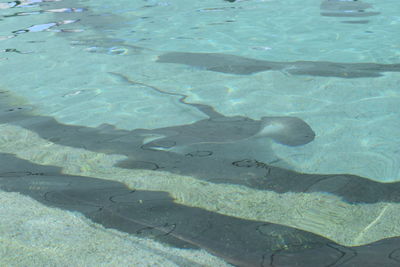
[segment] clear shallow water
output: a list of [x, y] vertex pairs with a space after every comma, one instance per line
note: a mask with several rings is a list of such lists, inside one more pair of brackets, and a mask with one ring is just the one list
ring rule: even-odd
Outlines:
[[[128, 131], [140, 128], [151, 129], [190, 124], [208, 117], [198, 109], [179, 102], [180, 96], [168, 93], [187, 95], [186, 102], [208, 105], [225, 116], [243, 116], [256, 121], [265, 116], [288, 116], [300, 118], [312, 128], [316, 135], [313, 141], [303, 146], [289, 147], [264, 138], [237, 142], [228, 141], [228, 146], [192, 146], [176, 149], [173, 153], [183, 154], [195, 151], [214, 151], [216, 157], [229, 160], [249, 159], [306, 174], [347, 174], [384, 182], [399, 181], [399, 112], [400, 96], [398, 88], [399, 64], [398, 28], [400, 23], [395, 0], [382, 3], [370, 1], [373, 6], [364, 12], [381, 12], [370, 17], [358, 13], [348, 18], [339, 12], [332, 16], [322, 16], [321, 1], [241, 1], [234, 3], [223, 1], [132, 1], [95, 2], [61, 1], [35, 3], [10, 7], [13, 3], [0, 5], [2, 18], [0, 29], [1, 90], [13, 95], [12, 101], [29, 106], [37, 116], [50, 116], [62, 124], [92, 127], [109, 124], [118, 129]], [[169, 52], [206, 53], [229, 54], [262, 61], [269, 66], [277, 61], [280, 68], [245, 74], [214, 70], [202, 64], [173, 64], [157, 62], [157, 58]], [[320, 233], [315, 223], [310, 226], [287, 224]], [[118, 154], [116, 148], [110, 147], [98, 152]], [[242, 65], [248, 64], [242, 58], [234, 58]], [[302, 61], [311, 62], [312, 67], [298, 64]], [[225, 169], [216, 167], [214, 173], [223, 173]], [[147, 170], [149, 165], [133, 165]], [[182, 166], [181, 174], [188, 175]], [[113, 73], [123, 75], [128, 81]], [[25, 152], [25, 159], [32, 160]], [[161, 93], [151, 87], [167, 92]], [[308, 210], [303, 214], [314, 214]]]
[[[147, 2], [135, 1], [135, 3], [93, 3], [93, 6], [76, 2], [49, 2], [43, 7], [18, 7], [2, 11], [7, 16], [25, 11], [28, 15], [3, 18], [3, 39], [15, 32], [15, 38], [3, 40], [3, 46], [28, 54], [3, 53], [3, 62], [16, 65], [18, 70], [3, 78], [5, 88], [14, 88], [39, 108], [41, 113], [55, 116], [60, 122], [92, 126], [108, 123], [124, 129], [145, 128], [156, 128], [193, 122], [205, 116], [176, 104], [176, 99], [143, 88], [134, 91], [129, 85], [117, 82], [108, 72], [118, 72], [138, 81], [161, 87], [170, 92], [183, 92], [191, 96], [190, 100], [208, 104], [225, 115], [244, 115], [256, 119], [265, 116], [297, 115], [313, 126], [317, 134], [316, 142], [294, 150], [279, 146], [275, 148], [277, 154], [290, 163], [295, 170], [316, 173], [351, 173], [377, 180], [394, 181], [399, 178], [397, 143], [397, 106], [399, 102], [396, 73], [388, 73], [378, 78], [347, 79], [309, 75], [297, 76], [286, 72], [296, 67], [289, 64], [279, 71], [258, 73], [251, 76], [242, 76], [200, 71], [196, 67], [156, 64], [155, 59], [164, 51], [224, 53], [277, 62], [324, 61], [351, 63], [374, 62], [384, 64], [395, 63], [398, 50], [396, 28], [399, 21], [388, 4], [375, 6], [376, 10], [385, 15], [368, 17], [368, 24], [351, 24], [342, 22], [361, 19], [319, 16], [320, 6], [312, 1], [308, 3], [280, 3], [276, 1], [245, 1], [236, 3], [199, 1], [190, 5], [178, 2]], [[20, 31], [33, 25], [43, 25], [27, 33]], [[33, 11], [53, 9], [57, 11], [37, 13]], [[74, 10], [56, 10], [61, 7], [75, 7]], [[50, 23], [65, 24], [46, 29]], [[159, 114], [163, 114], [164, 120], [159, 120]]]

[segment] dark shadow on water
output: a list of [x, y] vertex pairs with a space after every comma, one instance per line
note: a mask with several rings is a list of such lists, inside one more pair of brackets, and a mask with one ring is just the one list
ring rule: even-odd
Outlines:
[[320, 6], [322, 16], [335, 17], [368, 17], [378, 15], [381, 13], [379, 12], [369, 11], [370, 8], [372, 8], [372, 5], [358, 0], [323, 0]]
[[[385, 72], [400, 72], [400, 64], [358, 63], [353, 63], [322, 61], [309, 61], [301, 60], [289, 62], [279, 62], [262, 59], [255, 59], [239, 56], [220, 53], [204, 53], [172, 52], [164, 53], [146, 48], [133, 45], [119, 39], [106, 37], [103, 33], [115, 29], [130, 28], [131, 22], [126, 18], [113, 14], [95, 14], [85, 7], [78, 7], [82, 4], [78, 1], [68, 1], [69, 7], [64, 6], [64, 1], [51, 1], [51, 9], [42, 9], [32, 13], [22, 13], [23, 16], [50, 13], [54, 14], [54, 21], [48, 21], [43, 24], [34, 25], [21, 29], [15, 29], [9, 33], [15, 36], [21, 34], [52, 30], [60, 32], [63, 36], [72, 40], [73, 36], [78, 39], [71, 42], [71, 46], [87, 45], [90, 52], [97, 53], [105, 53], [111, 55], [120, 55], [129, 50], [135, 53], [141, 50], [147, 50], [160, 55], [157, 62], [183, 64], [204, 70], [241, 75], [247, 75], [259, 72], [270, 71], [281, 71], [287, 74], [296, 75], [304, 75], [326, 77], [355, 78], [372, 77], [380, 77]], [[379, 12], [370, 12], [371, 5], [360, 1], [326, 0], [321, 3], [322, 16], [347, 17], [356, 17], [358, 20], [347, 20], [341, 22], [352, 24], [364, 24], [370, 21], [360, 18], [379, 14]], [[79, 35], [73, 35], [88, 27], [98, 33], [97, 37], [92, 36], [86, 40], [79, 40]], [[21, 16], [20, 12], [8, 16]], [[47, 8], [47, 0], [42, 3]], [[230, 5], [235, 5], [235, 0]], [[125, 56], [133, 56], [129, 53]]]
[[[390, 267], [400, 266], [400, 238], [385, 239], [365, 246], [355, 247], [344, 247], [318, 235], [281, 225], [235, 218], [175, 203], [168, 192], [135, 190], [117, 182], [89, 177], [63, 175], [58, 167], [36, 165], [7, 154], [0, 154], [0, 188], [5, 191], [16, 192], [29, 196], [46, 205], [80, 212], [92, 220], [105, 226], [136, 235], [147, 237], [182, 248], [203, 248], [233, 264], [244, 267], [273, 266], [283, 267], [356, 266], [370, 267], [381, 266]], [[302, 145], [314, 140], [311, 128], [303, 122], [294, 118], [277, 119], [273, 117], [257, 120], [241, 116], [229, 117], [216, 113], [211, 106], [185, 103], [200, 110], [211, 119], [190, 124], [151, 130], [137, 129], [132, 131], [117, 129], [110, 124], [95, 128], [61, 124], [51, 117], [30, 114], [32, 107], [8, 105], [6, 93], [0, 93], [0, 123], [10, 123], [35, 132], [42, 138], [61, 145], [85, 149], [102, 153], [126, 155], [128, 159], [117, 164], [121, 167], [133, 169], [147, 169], [191, 176], [204, 181], [242, 185], [261, 190], [270, 190], [278, 193], [291, 192], [321, 192], [336, 195], [351, 203], [400, 202], [400, 183], [378, 183], [362, 177], [344, 174], [330, 175], [300, 173], [274, 166], [247, 155], [243, 158], [239, 153], [224, 158], [224, 152], [235, 146], [236, 141], [254, 137], [272, 121], [286, 129], [296, 129], [288, 132], [280, 131], [277, 135], [267, 133], [267, 137], [277, 142], [288, 145]], [[400, 64], [352, 63], [319, 62], [311, 61], [275, 62], [215, 53], [187, 53], [173, 52], [160, 55], [158, 62], [183, 64], [211, 71], [245, 75], [263, 71], [277, 70], [294, 75], [328, 76], [345, 78], [378, 77], [384, 72], [400, 72]], [[203, 131], [208, 127], [226, 135], [223, 140], [195, 140], [208, 133]], [[78, 22], [100, 28], [106, 24], [97, 17], [89, 17]], [[166, 138], [144, 144], [146, 134], [166, 134]], [[339, 7], [343, 3], [335, 3], [330, 14], [340, 17], [344, 14]], [[176, 153], [168, 150], [178, 144], [188, 149], [185, 153]], [[349, 15], [360, 17], [376, 14], [356, 11]], [[80, 12], [74, 12], [75, 16], [81, 20]], [[293, 139], [293, 133], [302, 133]], [[357, 23], [367, 23], [362, 19]], [[236, 133], [231, 129], [240, 129]], [[360, 7], [359, 2], [353, 5]], [[66, 13], [61, 15], [70, 18]]]
[[[318, 235], [286, 226], [270, 223], [240, 219], [211, 212], [199, 208], [189, 207], [175, 203], [167, 192], [135, 190], [113, 181], [80, 176], [63, 175], [58, 167], [36, 165], [8, 154], [0, 154], [0, 161], [2, 168], [0, 174], [0, 188], [5, 191], [22, 193], [46, 205], [72, 211], [77, 211], [94, 221], [108, 228], [112, 228], [142, 237], [148, 237], [181, 248], [202, 248], [224, 259], [231, 264], [242, 267], [255, 267], [266, 266], [285, 267], [360, 266], [366, 267], [385, 266], [398, 266], [400, 262], [400, 238], [385, 239], [365, 246], [355, 247], [344, 247]], [[194, 264], [188, 260], [187, 266]]]
[[316, 61], [277, 62], [250, 58], [233, 55], [217, 53], [200, 53], [178, 52], [169, 52], [159, 56], [157, 62], [164, 63], [168, 63], [183, 64], [205, 70], [233, 74], [247, 75], [259, 72], [268, 71], [282, 71], [289, 74], [296, 75], [304, 75], [328, 77], [353, 78], [372, 77], [381, 77], [383, 72], [400, 72], [400, 64], [355, 63], [347, 63]]
[[[118, 164], [120, 167], [134, 169], [148, 169], [190, 176], [203, 180], [215, 183], [225, 183], [242, 185], [258, 189], [274, 191], [278, 193], [291, 192], [323, 192], [336, 195], [351, 203], [400, 202], [400, 183], [380, 183], [356, 175], [340, 174], [329, 175], [300, 173], [282, 168], [276, 167], [253, 158], [248, 155], [244, 158], [240, 153], [233, 155], [224, 155], [224, 148], [229, 149], [237, 143], [219, 144], [196, 144], [191, 152], [177, 153], [164, 150], [154, 149], [155, 145], [148, 147], [144, 144], [143, 129], [131, 130], [117, 129], [110, 125], [105, 125], [95, 128], [61, 124], [51, 117], [44, 116], [30, 115], [30, 106], [11, 106], [7, 104], [7, 95], [2, 93], [0, 100], [0, 123], [8, 123], [20, 126], [36, 133], [42, 138], [61, 145], [79, 148], [102, 153], [125, 155], [128, 159]], [[188, 146], [187, 150], [193, 147]]]

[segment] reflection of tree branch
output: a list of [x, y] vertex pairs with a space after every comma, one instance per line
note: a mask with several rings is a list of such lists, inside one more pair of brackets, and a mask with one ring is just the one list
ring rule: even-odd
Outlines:
[[202, 112], [210, 118], [220, 118], [225, 116], [219, 113], [212, 107], [208, 105], [191, 103], [185, 101], [188, 96], [183, 94], [170, 92], [167, 92], [151, 85], [146, 84], [141, 82], [134, 81], [122, 74], [113, 72], [108, 72], [111, 74], [121, 79], [122, 81], [131, 85], [138, 85], [149, 88], [159, 93], [167, 95], [175, 96], [179, 96], [179, 102], [185, 105], [187, 105], [195, 108]]

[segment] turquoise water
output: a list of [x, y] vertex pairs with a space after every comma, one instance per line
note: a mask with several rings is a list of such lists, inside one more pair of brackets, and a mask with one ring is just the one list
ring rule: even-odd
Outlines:
[[[187, 93], [190, 101], [209, 104], [225, 115], [244, 115], [255, 119], [265, 116], [298, 116], [310, 124], [317, 133], [315, 143], [294, 150], [279, 146], [275, 148], [277, 154], [288, 161], [298, 171], [318, 173], [349, 173], [383, 181], [395, 181], [399, 179], [397, 106], [399, 102], [396, 73], [388, 73], [378, 78], [346, 79], [308, 75], [297, 76], [288, 74], [285, 68], [279, 71], [263, 72], [248, 76], [229, 75], [200, 71], [195, 68], [174, 64], [163, 65], [155, 63], [156, 56], [168, 51], [225, 53], [257, 59], [282, 62], [307, 61], [324, 61], [350, 63], [367, 63], [394, 64], [398, 58], [397, 30], [399, 19], [389, 1], [373, 7], [383, 15], [368, 17], [368, 24], [351, 24], [342, 22], [359, 19], [320, 16], [320, 6], [313, 1], [307, 2], [280, 3], [276, 1], [246, 1], [235, 3], [198, 1], [189, 5], [184, 2], [144, 2], [82, 3], [72, 2], [47, 2], [44, 8], [35, 4], [1, 10], [5, 17], [2, 22], [2, 73], [7, 73], [2, 79], [3, 87], [25, 97], [44, 114], [53, 116], [62, 123], [92, 126], [108, 123], [124, 129], [143, 128], [156, 128], [193, 122], [204, 116], [175, 103], [176, 99], [144, 89], [134, 91], [128, 85], [116, 82], [107, 72], [118, 72], [140, 81], [163, 87], [166, 91]], [[53, 8], [76, 7], [75, 12], [34, 12]], [[17, 32], [33, 25], [45, 25], [26, 33]], [[49, 23], [64, 23], [68, 23], [46, 29]], [[22, 53], [4, 52], [4, 49], [15, 49]], [[24, 16], [12, 16], [24, 11]]]
[[[193, 104], [202, 104], [221, 114], [225, 118], [239, 116], [257, 124], [264, 117], [297, 117], [315, 133], [315, 138], [294, 146], [278, 140], [284, 139], [279, 119], [278, 126], [266, 126], [265, 137], [258, 137], [259, 131], [250, 131], [250, 126], [227, 124], [232, 128], [212, 131], [210, 142], [203, 141], [205, 126], [196, 126], [188, 132], [180, 128], [168, 129], [174, 133], [181, 133], [171, 149], [167, 140], [159, 146], [146, 146], [153, 151], [168, 151], [176, 155], [193, 155], [193, 150], [200, 159], [211, 151], [221, 161], [238, 162], [244, 159], [303, 174], [329, 175], [334, 174], [354, 175], [368, 181], [385, 182], [400, 182], [400, 93], [399, 89], [400, 67], [399, 3], [393, 0], [381, 2], [371, 0], [367, 3], [355, 2], [356, 8], [349, 8], [350, 1], [298, 1], [253, 0], [233, 1], [213, 0], [185, 1], [181, 0], [161, 1], [89, 1], [62, 0], [56, 1], [0, 2], [0, 91], [11, 95], [7, 103], [16, 103], [33, 116], [51, 117], [61, 125], [87, 127], [84, 129], [103, 129], [108, 133], [148, 129], [141, 142], [123, 140], [127, 151], [130, 143], [134, 149], [170, 135], [158, 129], [192, 124], [208, 118], [207, 114]], [[32, 128], [24, 127], [59, 145], [113, 155], [122, 155], [136, 160], [135, 164], [119, 165], [132, 169], [156, 169], [147, 154], [142, 159], [140, 152], [133, 156], [128, 152], [118, 153], [118, 148], [112, 145], [91, 149], [89, 145], [55, 141]], [[45, 165], [52, 165], [49, 160], [40, 162], [40, 152], [44, 148], [28, 142], [17, 152], [10, 148], [2, 149], [1, 153], [15, 153], [19, 158]], [[187, 170], [184, 162], [173, 170], [163, 167], [163, 160], [159, 159], [160, 170], [169, 173], [196, 177], [197, 171]], [[86, 175], [84, 166], [93, 164], [88, 157], [86, 162], [82, 160], [73, 175]], [[218, 165], [202, 176], [217, 176], [228, 171]], [[290, 137], [303, 134], [305, 125], [286, 132]], [[310, 232], [315, 226], [286, 224]], [[163, 56], [173, 52], [182, 53], [163, 61]], [[106, 139], [98, 141], [93, 135], [93, 143], [108, 143]], [[68, 175], [68, 158], [63, 173]], [[358, 243], [339, 240], [345, 245]], [[382, 238], [397, 235], [384, 233]], [[11, 121], [3, 124], [20, 125]], [[239, 133], [232, 137], [237, 126]], [[276, 131], [279, 138], [271, 138]], [[210, 168], [206, 164], [196, 168]], [[144, 182], [143, 188], [152, 188]], [[187, 59], [196, 54], [196, 59]], [[374, 219], [382, 215], [378, 212]]]

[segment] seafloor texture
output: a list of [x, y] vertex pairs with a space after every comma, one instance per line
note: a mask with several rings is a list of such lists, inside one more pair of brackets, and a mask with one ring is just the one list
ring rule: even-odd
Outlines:
[[35, 267], [60, 266], [156, 266], [165, 267], [192, 266], [196, 267], [231, 266], [223, 261], [201, 250], [184, 250], [167, 246], [143, 237], [137, 237], [111, 229], [106, 229], [102, 226], [94, 223], [78, 213], [47, 207], [30, 198], [17, 193], [6, 192], [0, 191], [0, 254], [2, 266], [31, 266]]
[[[373, 196], [374, 191], [366, 193], [366, 197], [359, 204], [355, 197], [352, 204], [339, 196], [326, 193], [329, 189], [329, 182], [325, 185], [326, 189], [315, 192], [293, 192], [279, 193], [239, 185], [222, 183], [214, 183], [212, 178], [209, 182], [195, 177], [181, 176], [164, 172], [157, 172], [149, 170], [133, 170], [117, 168], [112, 165], [126, 157], [119, 155], [110, 155], [61, 146], [39, 138], [36, 134], [19, 127], [8, 125], [2, 125], [1, 130], [6, 134], [2, 137], [1, 152], [14, 154], [19, 158], [28, 160], [37, 164], [62, 167], [62, 174], [80, 175], [118, 181], [128, 185], [133, 189], [169, 192], [176, 203], [183, 204], [187, 206], [198, 207], [223, 214], [247, 219], [278, 223], [313, 232], [331, 239], [341, 244], [351, 246], [369, 243], [383, 238], [396, 236], [400, 235], [400, 229], [397, 223], [399, 214], [396, 196], [384, 202], [378, 201], [388, 196], [384, 194]], [[262, 175], [256, 179], [265, 180]], [[371, 202], [367, 204], [369, 193]], [[239, 179], [246, 179], [245, 175]], [[209, 167], [205, 164], [203, 168]], [[377, 201], [372, 199], [378, 197]]]
[[396, 9], [397, 2], [373, 3], [358, 1], [272, 1], [257, 0], [219, 1], [209, 0], [189, 2], [184, 0], [106, 1], [45, 0], [0, 2], [0, 190], [0, 263], [18, 266], [86, 265], [151, 266], [230, 266], [226, 262], [242, 267], [340, 266], [393, 267], [400, 265], [400, 196], [399, 117], [400, 95], [398, 91], [400, 68], [398, 49], [400, 35], [394, 35], [400, 23]]
[[[267, 191], [253, 190], [243, 186], [212, 183], [188, 177], [150, 171], [122, 170], [111, 166], [121, 157], [111, 156], [58, 146], [18, 127], [3, 125], [2, 132], [9, 133], [0, 147], [2, 152], [10, 152], [14, 154], [1, 154], [1, 160], [5, 165], [0, 176], [0, 187], [4, 190], [28, 195], [46, 205], [78, 212], [108, 228], [115, 229], [143, 237], [148, 237], [170, 245], [187, 249], [202, 248], [237, 266], [319, 266], [326, 266], [327, 262], [334, 266], [375, 266], [379, 263], [394, 267], [398, 262], [399, 238], [376, 241], [399, 233], [398, 224], [398, 203], [352, 204], [325, 193], [294, 193], [278, 194]], [[4, 237], [2, 249], [5, 261], [22, 263], [27, 259], [13, 256], [16, 249], [36, 248], [30, 255], [34, 255], [38, 266], [49, 263], [47, 256], [50, 246], [55, 258], [52, 262], [56, 264], [67, 261], [69, 257], [56, 257], [60, 246], [52, 247], [55, 239], [61, 242], [63, 249], [76, 249], [76, 239], [59, 237], [60, 229], [81, 238], [80, 231], [74, 231], [75, 222], [86, 227], [94, 224], [74, 218], [70, 224], [65, 225], [57, 222], [57, 217], [49, 217], [47, 213], [53, 211], [40, 206], [38, 212], [34, 208], [40, 204], [29, 200], [28, 206], [8, 208], [8, 201], [19, 203], [28, 200], [23, 197], [2, 193]], [[88, 260], [74, 259], [77, 264], [101, 261], [112, 264], [123, 264], [122, 254], [128, 249], [134, 249], [143, 256], [130, 259], [138, 264], [146, 264], [161, 256], [163, 264], [183, 266], [192, 260], [193, 255], [187, 252], [179, 252], [174, 258], [169, 254], [171, 250], [162, 247], [155, 252], [153, 243], [149, 241], [143, 247], [143, 240], [131, 237], [123, 242], [128, 244], [119, 249], [114, 248], [112, 255], [103, 260], [101, 256], [104, 244], [93, 247], [92, 241], [99, 245], [108, 238], [118, 246], [121, 234], [111, 236], [100, 227], [88, 231], [97, 237], [87, 244], [92, 251], [83, 250], [82, 256], [93, 253]], [[45, 238], [41, 226], [51, 220], [58, 231]], [[204, 257], [198, 266], [213, 266], [209, 257]], [[373, 243], [362, 247], [344, 247], [340, 243], [352, 246]], [[95, 176], [108, 178], [106, 180], [91, 178]], [[21, 236], [21, 227], [28, 233]], [[67, 174], [79, 172], [80, 176]], [[30, 158], [29, 162], [18, 158]], [[25, 209], [36, 211], [29, 214]], [[57, 165], [70, 167], [60, 169]], [[19, 237], [10, 239], [8, 235]], [[13, 226], [8, 228], [11, 219]], [[31, 147], [26, 149], [28, 141]], [[38, 241], [33, 235], [39, 235]], [[146, 257], [155, 257], [148, 261]]]
[[[26, 194], [45, 204], [82, 213], [96, 222], [108, 227], [141, 236], [149, 237], [180, 247], [200, 247], [238, 266], [256, 266], [262, 261], [267, 267], [270, 258], [274, 258], [275, 263], [286, 264], [289, 257], [294, 265], [308, 257], [308, 252], [321, 254], [323, 263], [328, 256], [333, 262], [347, 260], [364, 260], [363, 253], [376, 253], [376, 262], [395, 261], [389, 257], [396, 249], [397, 239], [373, 243], [378, 240], [399, 235], [398, 222], [398, 183], [386, 185], [360, 178], [336, 175], [325, 179], [305, 174], [281, 172], [261, 162], [242, 160], [231, 163], [201, 152], [174, 158], [172, 153], [161, 151], [147, 151], [135, 146], [135, 135], [108, 127], [92, 128], [61, 125], [49, 117], [35, 115], [27, 105], [6, 103], [15, 101], [7, 92], [2, 94], [1, 153], [1, 160], [4, 164], [1, 179], [1, 189]], [[180, 158], [183, 164], [178, 170], [191, 173], [192, 177], [172, 174], [161, 170], [166, 161], [159, 162], [161, 169], [154, 170], [155, 163], [140, 158], [152, 155], [153, 160], [157, 160], [164, 153], [168, 153], [173, 162]], [[375, 245], [350, 249], [339, 245], [355, 246], [370, 243]], [[123, 160], [128, 170], [114, 167]], [[273, 183], [272, 191], [263, 189], [268, 181]], [[238, 251], [246, 251], [240, 258], [236, 257]], [[14, 246], [4, 241], [7, 250]], [[80, 144], [85, 144], [86, 149], [76, 148]], [[87, 151], [101, 149], [103, 153]], [[35, 228], [29, 233], [34, 234], [39, 230]], [[298, 255], [295, 262], [291, 253]], [[312, 263], [318, 266], [322, 262], [317, 261]], [[373, 250], [362, 252], [366, 247]], [[109, 261], [119, 261], [117, 257]], [[112, 145], [105, 149], [104, 144]], [[211, 163], [218, 164], [210, 168]], [[268, 244], [268, 249], [261, 244]], [[298, 231], [294, 228], [308, 231]]]

